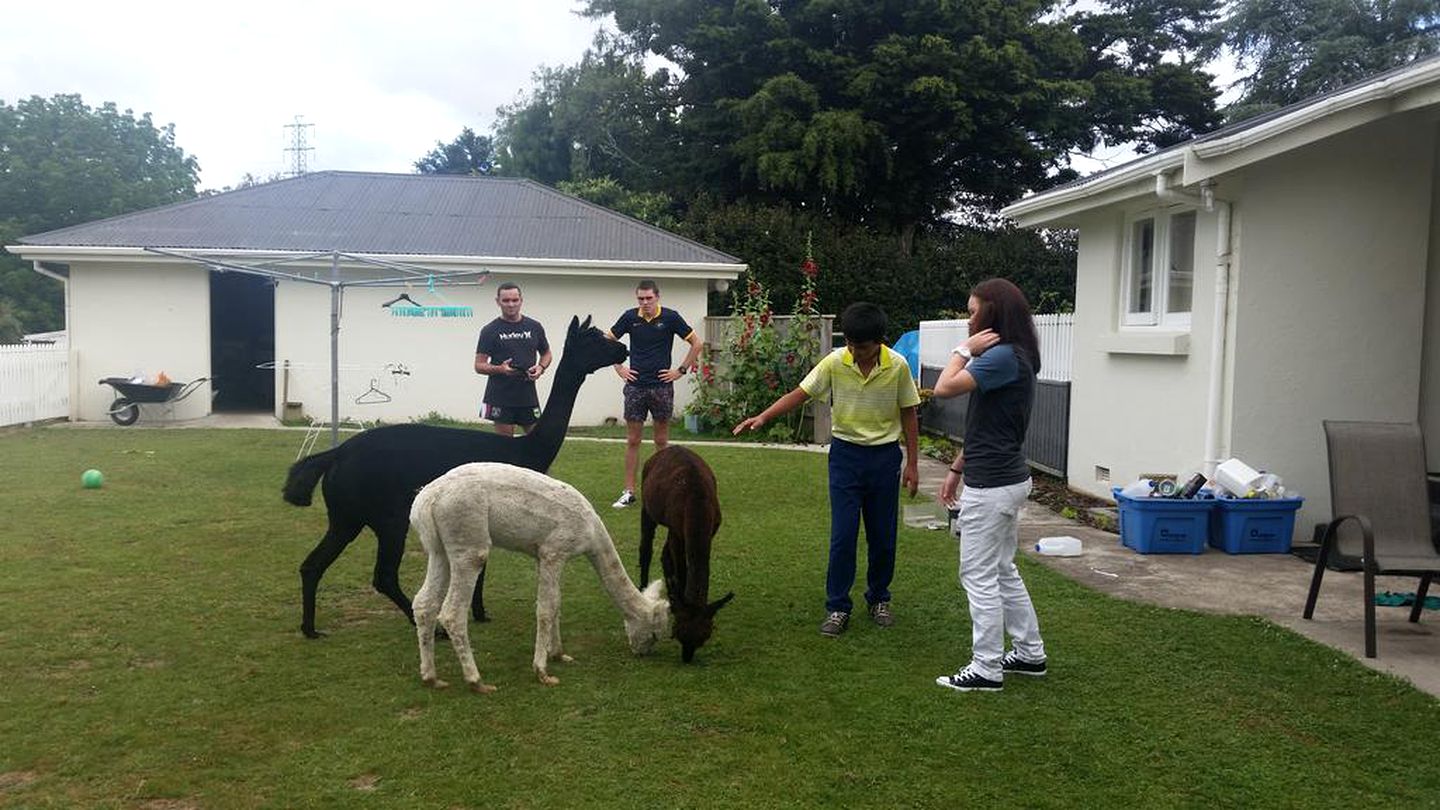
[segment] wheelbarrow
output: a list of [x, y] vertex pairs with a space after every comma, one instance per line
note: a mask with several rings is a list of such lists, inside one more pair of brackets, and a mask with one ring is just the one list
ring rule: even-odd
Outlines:
[[131, 378], [119, 377], [109, 377], [99, 380], [99, 384], [112, 386], [118, 394], [106, 412], [117, 425], [128, 426], [136, 422], [140, 415], [139, 404], [166, 404], [173, 408], [174, 403], [184, 400], [211, 378], [205, 377], [198, 378], [187, 383], [171, 382], [159, 385], [136, 382]]

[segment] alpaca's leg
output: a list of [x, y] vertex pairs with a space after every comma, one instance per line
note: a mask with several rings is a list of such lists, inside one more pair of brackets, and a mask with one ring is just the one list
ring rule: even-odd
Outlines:
[[437, 550], [428, 555], [426, 576], [414, 599], [413, 613], [419, 645], [420, 661], [420, 675], [424, 684], [437, 688], [444, 688], [449, 685], [437, 677], [434, 655], [435, 627], [442, 601], [448, 590], [450, 579], [449, 561], [443, 551]]
[[533, 666], [539, 680], [548, 687], [559, 683], [559, 679], [548, 674], [548, 660], [552, 654], [561, 655], [558, 626], [560, 605], [560, 582], [565, 560], [551, 557], [540, 557], [537, 568], [536, 636]]
[[653, 554], [653, 543], [657, 527], [657, 523], [642, 504], [641, 519], [641, 535], [639, 547], [639, 558], [640, 574], [637, 586], [642, 589], [646, 586], [649, 575], [649, 569]]
[[377, 556], [371, 584], [375, 590], [388, 598], [407, 615], [407, 619], [414, 623], [411, 601], [402, 590], [399, 580], [399, 570], [403, 558], [407, 533], [409, 526], [408, 514], [407, 510], [372, 525], [378, 539]]
[[662, 549], [661, 562], [669, 600], [673, 604], [685, 601], [687, 594], [687, 571], [686, 560], [678, 547], [684, 541], [672, 530], [667, 533], [666, 542]]
[[490, 545], [486, 542], [474, 548], [454, 550], [447, 549], [451, 576], [448, 590], [440, 611], [439, 621], [447, 631], [461, 665], [464, 678], [470, 690], [481, 693], [493, 692], [496, 687], [482, 683], [474, 658], [468, 635], [468, 617], [467, 612], [472, 596], [476, 575], [485, 562]]
[[349, 520], [331, 513], [329, 517], [329, 525], [326, 533], [302, 563], [299, 570], [302, 583], [302, 633], [309, 638], [318, 638], [324, 635], [315, 629], [316, 598], [319, 582], [324, 573], [359, 533], [363, 527], [363, 522]]
[[477, 577], [476, 586], [472, 599], [471, 608], [473, 618], [478, 622], [488, 622], [489, 618], [484, 607], [483, 599], [484, 589], [485, 575], [488, 568], [488, 564], [484, 567], [482, 567]]

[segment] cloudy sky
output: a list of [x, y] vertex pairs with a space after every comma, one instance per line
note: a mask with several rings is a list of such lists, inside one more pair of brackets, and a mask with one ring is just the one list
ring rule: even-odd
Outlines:
[[591, 42], [599, 24], [575, 15], [576, 0], [418, 0], [414, 3], [317, 0], [252, 0], [246, 3], [72, 0], [68, 2], [26, 3], [24, 13], [6, 13], [6, 36], [0, 50], [0, 101], [77, 92], [92, 108], [110, 100], [138, 116], [148, 111], [157, 127], [174, 123], [177, 145], [201, 162], [201, 188], [233, 187], [247, 172], [262, 179], [289, 170], [291, 125], [299, 115], [307, 125], [308, 169], [406, 172], [439, 141], [450, 142], [464, 126], [488, 134], [498, 108], [532, 87], [531, 74], [540, 67], [573, 64]]

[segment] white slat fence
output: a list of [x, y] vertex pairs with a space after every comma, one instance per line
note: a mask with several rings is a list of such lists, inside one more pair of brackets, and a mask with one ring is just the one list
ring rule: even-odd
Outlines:
[[68, 347], [63, 343], [53, 344], [0, 344], [0, 427], [69, 416]]

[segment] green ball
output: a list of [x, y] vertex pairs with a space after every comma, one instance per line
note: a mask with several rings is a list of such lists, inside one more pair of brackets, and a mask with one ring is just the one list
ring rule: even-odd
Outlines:
[[103, 482], [103, 477], [101, 471], [94, 469], [88, 469], [82, 475], [81, 480], [83, 488], [93, 489], [97, 489], [101, 487]]

